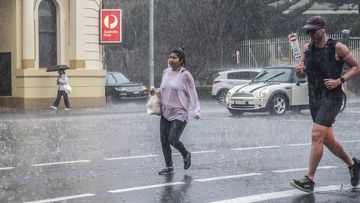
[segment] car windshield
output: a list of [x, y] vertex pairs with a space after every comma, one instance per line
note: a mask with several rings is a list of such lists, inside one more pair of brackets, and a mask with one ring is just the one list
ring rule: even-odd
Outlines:
[[263, 69], [255, 78], [252, 82], [252, 83], [263, 82], [287, 82], [290, 80], [292, 69], [288, 68], [276, 68], [272, 69]]
[[112, 74], [117, 84], [118, 83], [128, 83], [129, 81], [130, 80], [126, 78], [123, 74], [119, 73], [114, 73]]

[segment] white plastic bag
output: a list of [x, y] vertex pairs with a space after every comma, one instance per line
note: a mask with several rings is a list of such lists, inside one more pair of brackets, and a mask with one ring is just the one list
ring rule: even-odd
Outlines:
[[66, 93], [69, 94], [70, 94], [71, 90], [72, 90], [71, 86], [67, 83], [63, 86], [64, 88]]
[[161, 102], [159, 96], [156, 94], [155, 94], [151, 96], [150, 97], [146, 105], [146, 108], [147, 114], [152, 115], [159, 115], [160, 117], [161, 113]]

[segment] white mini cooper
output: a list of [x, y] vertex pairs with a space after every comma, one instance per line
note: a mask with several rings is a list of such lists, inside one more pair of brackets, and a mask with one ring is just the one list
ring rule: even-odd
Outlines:
[[240, 115], [245, 112], [262, 111], [267, 111], [274, 115], [281, 115], [290, 109], [295, 109], [299, 111], [302, 109], [308, 108], [308, 88], [306, 79], [299, 79], [296, 77], [294, 65], [278, 65], [264, 68], [250, 83], [236, 86], [229, 90], [225, 100], [226, 105], [230, 113], [234, 115]]

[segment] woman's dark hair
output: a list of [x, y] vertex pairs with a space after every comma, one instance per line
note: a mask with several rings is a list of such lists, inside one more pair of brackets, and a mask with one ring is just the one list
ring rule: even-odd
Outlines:
[[181, 65], [184, 66], [186, 65], [185, 60], [185, 55], [184, 48], [180, 47], [182, 48], [177, 48], [170, 51], [169, 54], [170, 55], [171, 53], [175, 53], [179, 58], [182, 62]]

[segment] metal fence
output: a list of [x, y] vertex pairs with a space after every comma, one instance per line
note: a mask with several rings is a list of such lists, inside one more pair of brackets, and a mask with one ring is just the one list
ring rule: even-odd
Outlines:
[[[260, 67], [277, 64], [295, 64], [297, 63], [293, 55], [288, 38], [274, 38], [272, 39], [246, 40], [241, 42], [237, 50], [240, 55], [238, 62], [240, 67], [247, 67], [251, 68]], [[348, 46], [352, 52], [355, 58], [359, 61], [360, 57], [360, 37], [350, 37], [349, 39]], [[298, 38], [300, 46], [302, 46], [309, 41], [308, 36], [299, 36]], [[342, 41], [342, 34], [329, 34], [329, 37], [337, 40]]]

